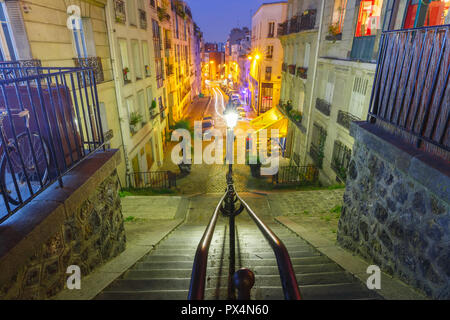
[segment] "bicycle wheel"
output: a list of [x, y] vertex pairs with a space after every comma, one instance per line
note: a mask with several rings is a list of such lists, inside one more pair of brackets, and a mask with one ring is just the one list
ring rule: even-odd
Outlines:
[[[21, 133], [17, 139], [17, 146], [14, 144], [6, 148], [9, 156], [17, 184], [18, 190], [15, 185], [11, 168], [4, 153], [0, 167], [0, 175], [1, 181], [6, 191], [9, 202], [16, 206], [20, 204], [19, 192], [24, 202], [27, 199], [32, 195], [27, 182], [27, 175], [33, 192], [37, 192], [41, 187], [41, 180], [44, 185], [48, 178], [48, 167], [50, 163], [50, 158], [48, 148], [44, 140], [41, 141], [40, 136], [36, 133], [31, 133], [31, 144], [27, 133]], [[37, 163], [35, 163], [32, 151], [34, 151]], [[24, 168], [20, 159], [20, 154], [24, 162]]]

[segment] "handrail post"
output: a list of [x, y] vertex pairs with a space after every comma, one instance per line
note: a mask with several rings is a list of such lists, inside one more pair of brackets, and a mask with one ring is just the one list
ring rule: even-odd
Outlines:
[[227, 175], [227, 182], [228, 186], [226, 202], [225, 203], [227, 212], [229, 216], [229, 249], [230, 253], [229, 262], [228, 290], [228, 300], [235, 300], [235, 290], [233, 279], [235, 272], [235, 212], [236, 214], [235, 206], [234, 189], [232, 175], [232, 163], [229, 166], [229, 171]]

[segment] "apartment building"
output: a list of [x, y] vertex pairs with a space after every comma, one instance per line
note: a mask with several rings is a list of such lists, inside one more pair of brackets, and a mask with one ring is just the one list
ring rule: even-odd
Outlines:
[[252, 36], [251, 41], [252, 53], [250, 58], [252, 62], [250, 73], [251, 77], [250, 90], [252, 93], [252, 105], [259, 115], [278, 105], [280, 97], [282, 60], [284, 55], [282, 45], [280, 41], [277, 37], [278, 25], [286, 20], [287, 8], [287, 1], [281, 2], [265, 3], [260, 6], [252, 18]]
[[194, 59], [192, 55], [192, 51], [194, 31], [194, 25], [190, 8], [184, 1], [171, 1], [171, 14], [173, 42], [174, 53], [173, 66], [175, 78], [174, 84], [170, 86], [169, 95], [169, 103], [170, 113], [173, 118], [174, 123], [184, 118], [187, 110], [187, 106], [193, 101], [192, 90], [192, 86], [195, 81], [195, 76]]
[[[286, 109], [296, 111], [300, 114], [290, 111], [290, 130], [288, 136], [288, 156], [298, 165], [314, 164], [321, 169], [320, 179], [325, 185], [345, 182], [354, 141], [349, 132], [351, 121], [366, 120], [375, 75], [379, 41], [382, 31], [445, 24], [449, 22], [449, 2], [444, 0], [429, 1], [401, 0], [327, 0], [323, 1], [290, 0], [288, 6], [288, 20], [280, 26], [281, 40], [286, 51], [283, 67], [283, 81], [281, 109], [286, 113]], [[297, 46], [289, 41], [292, 34], [297, 38], [305, 40]], [[307, 78], [304, 84], [294, 77]], [[312, 18], [307, 16], [314, 12], [314, 29]], [[310, 70], [316, 66], [316, 71]]]
[[132, 173], [154, 171], [162, 165], [163, 155], [163, 133], [167, 125], [162, 85], [157, 79], [160, 72], [157, 58], [159, 53], [155, 49], [153, 23], [156, 18], [156, 8], [151, 6], [150, 1], [138, 0], [109, 0], [107, 15], [108, 27], [115, 79], [118, 109], [126, 159], [127, 173]]
[[296, 165], [303, 165], [306, 161], [304, 158], [306, 153], [308, 128], [308, 124], [311, 118], [311, 107], [312, 103], [317, 59], [317, 48], [319, 41], [320, 18], [322, 10], [322, 1], [291, 1], [288, 2], [286, 20], [279, 25], [278, 36], [281, 42], [284, 52], [282, 67], [282, 84], [280, 110], [289, 119], [289, 123], [285, 155]]

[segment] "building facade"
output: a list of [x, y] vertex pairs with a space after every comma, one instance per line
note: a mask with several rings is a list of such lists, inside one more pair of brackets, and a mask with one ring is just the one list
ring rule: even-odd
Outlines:
[[281, 86], [281, 72], [283, 56], [283, 48], [280, 41], [277, 36], [278, 29], [278, 25], [286, 20], [287, 8], [287, 1], [281, 2], [266, 3], [260, 6], [252, 18], [251, 59], [252, 59], [250, 92], [252, 92], [252, 105], [258, 114], [264, 113], [279, 104]]
[[439, 24], [445, 24], [448, 19], [448, 1], [432, 1], [428, 4], [407, 0], [388, 1], [378, 0], [363, 1], [353, 0], [327, 0], [323, 1], [291, 0], [288, 5], [288, 20], [280, 25], [281, 41], [286, 52], [283, 65], [283, 81], [280, 108], [289, 115], [290, 123], [287, 145], [287, 153], [294, 164], [301, 165], [314, 164], [321, 169], [320, 179], [325, 184], [345, 183], [354, 141], [349, 131], [351, 121], [366, 120], [375, 75], [379, 41], [382, 31]]
[[159, 58], [159, 46], [154, 46], [157, 42], [152, 40], [163, 35], [154, 34], [160, 30], [154, 26], [157, 21], [157, 7], [151, 5], [149, 1], [137, 0], [124, 1], [120, 0], [110, 0], [107, 9], [107, 20], [109, 24], [108, 28], [111, 46], [111, 53], [113, 57], [113, 67], [115, 74], [115, 81], [118, 109], [126, 159], [127, 173], [147, 172], [156, 170], [162, 163], [164, 154], [163, 143], [163, 133], [167, 126], [165, 111], [164, 83], [160, 81], [161, 73]]

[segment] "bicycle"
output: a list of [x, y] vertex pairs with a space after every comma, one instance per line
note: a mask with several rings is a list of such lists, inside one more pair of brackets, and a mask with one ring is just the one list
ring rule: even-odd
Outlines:
[[[44, 139], [36, 132], [30, 132], [30, 114], [29, 110], [13, 110], [20, 112], [11, 114], [14, 117], [25, 118], [25, 128], [18, 134], [16, 139], [9, 138], [3, 122], [8, 115], [8, 111], [0, 109], [0, 133], [3, 137], [2, 141], [6, 141], [6, 146], [0, 146], [2, 156], [0, 163], [0, 174], [1, 192], [4, 192], [7, 199], [12, 205], [19, 205], [28, 192], [30, 196], [35, 193], [47, 183], [49, 177], [50, 159], [49, 149]], [[19, 125], [15, 125], [16, 129], [21, 127], [20, 123]]]

